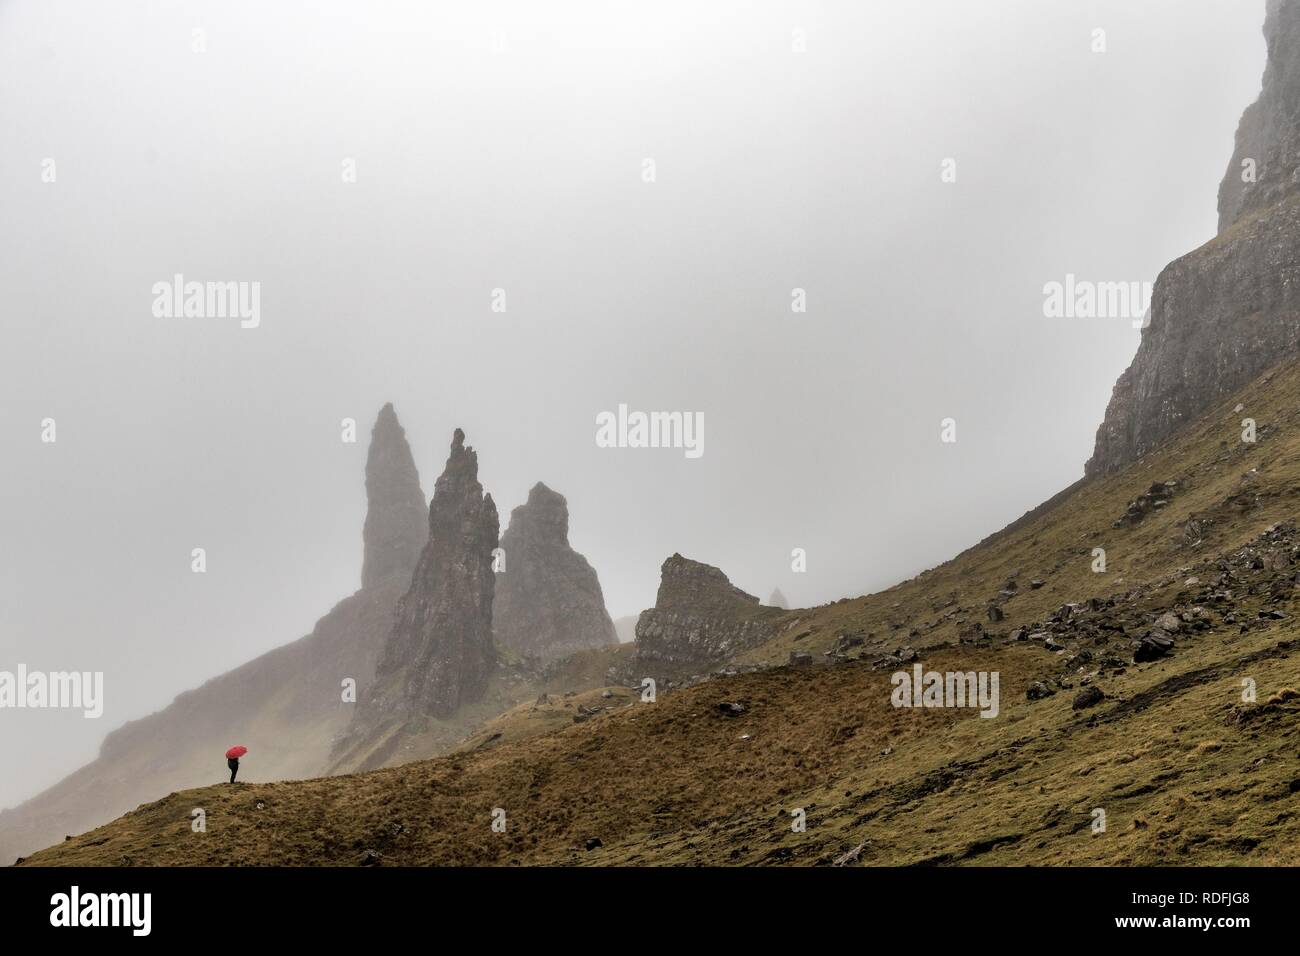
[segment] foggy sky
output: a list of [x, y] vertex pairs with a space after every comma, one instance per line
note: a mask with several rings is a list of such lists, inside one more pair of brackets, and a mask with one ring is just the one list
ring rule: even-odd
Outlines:
[[[1216, 193], [1242, 109], [1257, 96], [1264, 61], [1263, 2], [1238, 0], [849, 2], [315, 3], [13, 0], [0, 4], [0, 432], [0, 668], [104, 670], [105, 714], [0, 710], [0, 807], [28, 797], [91, 758], [108, 730], [164, 706], [178, 693], [310, 630], [315, 620], [359, 585], [366, 443], [377, 409], [394, 401], [429, 495], [456, 426], [464, 428], [504, 520], [539, 479], [569, 498], [572, 542], [596, 567], [614, 618], [652, 606], [661, 562], [674, 551], [722, 567], [737, 585], [765, 598], [778, 585], [795, 607], [877, 590], [951, 557], [1080, 477], [1114, 381], [1133, 356], [1139, 335], [1126, 320], [1044, 319], [1042, 286], [1071, 273], [1098, 281], [1153, 281], [1161, 267], [1214, 235]], [[595, 417], [619, 407], [704, 413], [705, 453], [595, 447]], [[179, 273], [193, 280], [261, 282], [261, 322], [153, 317], [151, 285]], [[340, 442], [342, 418], [359, 421], [359, 442]], [[943, 418], [958, 420], [957, 444], [939, 442]], [[190, 573], [193, 547], [207, 549], [208, 573]], [[807, 289], [808, 313], [790, 312], [794, 287]], [[790, 572], [794, 547], [807, 549], [808, 573]], [[1108, 52], [1090, 52], [1095, 26], [1107, 29]], [[57, 444], [39, 441], [45, 417], [57, 420]], [[941, 183], [940, 163], [957, 159], [957, 183]], [[506, 289], [507, 312], [490, 311], [492, 289]], [[807, 53], [791, 52], [792, 31], [806, 32]], [[43, 160], [54, 159], [57, 181], [42, 183]]]

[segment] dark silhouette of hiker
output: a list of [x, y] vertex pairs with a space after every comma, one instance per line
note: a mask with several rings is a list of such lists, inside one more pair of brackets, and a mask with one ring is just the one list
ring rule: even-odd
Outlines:
[[230, 770], [230, 783], [233, 784], [235, 780], [239, 767], [239, 758], [228, 758], [227, 763]]

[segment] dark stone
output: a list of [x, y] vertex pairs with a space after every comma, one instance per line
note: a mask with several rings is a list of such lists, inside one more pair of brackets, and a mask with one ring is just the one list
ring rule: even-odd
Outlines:
[[1133, 659], [1135, 663], [1141, 663], [1157, 659], [1171, 652], [1174, 646], [1174, 641], [1166, 635], [1153, 631], [1144, 636], [1135, 650]]
[[1098, 688], [1094, 686], [1089, 686], [1080, 691], [1075, 697], [1072, 703], [1072, 710], [1079, 710], [1092, 707], [1102, 702], [1105, 698], [1105, 694]]
[[1026, 693], [1027, 699], [1033, 701], [1044, 699], [1055, 694], [1055, 691], [1042, 682], [1035, 681], [1030, 684]]
[[843, 654], [855, 647], [863, 645], [864, 641], [863, 637], [859, 635], [842, 634], [837, 639], [832, 651], [837, 654]]

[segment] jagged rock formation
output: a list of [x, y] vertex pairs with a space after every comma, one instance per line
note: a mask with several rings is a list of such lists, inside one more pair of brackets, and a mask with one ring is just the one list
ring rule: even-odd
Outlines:
[[411, 533], [390, 520], [396, 502], [420, 501], [419, 527], [424, 528], [423, 497], [407, 444], [390, 405], [385, 407], [375, 425], [367, 468], [368, 510], [366, 524], [363, 587], [322, 617], [308, 636], [276, 649], [179, 696], [164, 710], [120, 727], [106, 737], [97, 759], [24, 804], [0, 814], [0, 864], [8, 864], [17, 856], [98, 825], [163, 793], [225, 779], [224, 749], [237, 741], [251, 748], [239, 779], [253, 781], [320, 775], [327, 766], [334, 737], [348, 728], [356, 705], [343, 699], [343, 680], [352, 679], [360, 689], [370, 685], [378, 654], [392, 625], [394, 607], [409, 584], [416, 558], [405, 544]]
[[[1085, 470], [1089, 476], [1109, 473], [1144, 455], [1217, 401], [1231, 394], [1278, 361], [1295, 353], [1300, 342], [1300, 196], [1297, 192], [1296, 172], [1300, 151], [1297, 117], [1300, 113], [1300, 0], [1271, 0], [1265, 30], [1269, 54], [1263, 94], [1243, 117], [1236, 151], [1220, 192], [1221, 235], [1166, 267], [1155, 284], [1149, 324], [1132, 365], [1119, 378], [1098, 433], [1094, 453]], [[1253, 185], [1241, 184], [1241, 160], [1248, 155], [1259, 162], [1260, 181]]]
[[363, 533], [364, 553], [362, 575], [362, 588], [374, 586], [391, 575], [408, 578], [415, 567], [427, 538], [427, 505], [419, 484], [418, 474], [410, 448], [392, 405], [388, 403], [381, 409], [372, 431], [366, 467], [366, 487], [368, 507]]
[[788, 609], [789, 605], [787, 600], [778, 587], [774, 589], [767, 603], [769, 606], [782, 609]]
[[[1244, 112], [1237, 131], [1235, 151], [1219, 191], [1219, 231], [1223, 232], [1245, 215], [1274, 205], [1300, 189], [1300, 15], [1300, 5], [1291, 0], [1268, 0], [1264, 30], [1268, 55], [1260, 98]], [[1253, 161], [1254, 183], [1243, 177], [1247, 161]]]
[[497, 643], [520, 654], [546, 661], [617, 642], [613, 624], [607, 611], [597, 574], [585, 558], [570, 547], [568, 539], [569, 518], [566, 499], [539, 481], [531, 490], [526, 503], [512, 510], [509, 527], [500, 541], [505, 558], [504, 570], [498, 576], [493, 612], [493, 627]]
[[[953, 560], [875, 595], [776, 615], [781, 631], [754, 663], [715, 680], [675, 682], [667, 667], [641, 668], [629, 683], [653, 676], [662, 692], [651, 706], [638, 693], [553, 699], [538, 697], [451, 757], [413, 761], [375, 773], [249, 786], [232, 799], [225, 783], [163, 797], [103, 830], [61, 841], [29, 860], [30, 865], [486, 865], [1235, 865], [1300, 865], [1295, 752], [1300, 680], [1300, 528], [1295, 527], [1295, 489], [1300, 486], [1300, 360], [1299, 356], [1241, 396], [1277, 429], [1268, 443], [1224, 450], [1216, 420], [1205, 418], [1125, 473], [1089, 484]], [[908, 713], [895, 706], [893, 674], [931, 672], [999, 677], [998, 719], [979, 719], [967, 693], [968, 716]], [[673, 558], [664, 588], [681, 579], [683, 598], [753, 614], [753, 603], [714, 569]], [[1136, 838], [1080, 839], [1099, 792], [1115, 794]], [[1155, 475], [1188, 485], [1131, 529], [1111, 525]], [[1094, 573], [1081, 541], [1111, 541], [1123, 554], [1123, 572]], [[787, 822], [793, 794], [816, 791], [816, 825], [795, 833]], [[179, 838], [191, 808], [217, 803], [222, 814], [206, 835]], [[488, 834], [488, 807], [518, 807], [510, 836]], [[988, 596], [996, 594], [1004, 620], [982, 624]], [[534, 720], [560, 732], [517, 733]], [[1157, 833], [1171, 809], [1178, 811], [1175, 829]]]
[[374, 685], [335, 752], [343, 761], [361, 756], [363, 766], [376, 766], [390, 755], [404, 733], [416, 731], [424, 718], [449, 718], [463, 705], [481, 698], [497, 660], [492, 634], [492, 609], [495, 586], [492, 551], [498, 546], [498, 518], [495, 504], [478, 481], [477, 453], [464, 443], [464, 432], [456, 428], [443, 475], [438, 478], [429, 511], [428, 538], [376, 666]]
[[758, 598], [735, 587], [720, 569], [674, 554], [661, 566], [661, 581], [654, 608], [644, 611], [638, 620], [636, 657], [639, 665], [665, 664], [675, 668], [702, 667], [721, 663], [740, 652], [764, 642], [775, 634], [775, 620], [783, 614], [779, 609], [760, 605]]

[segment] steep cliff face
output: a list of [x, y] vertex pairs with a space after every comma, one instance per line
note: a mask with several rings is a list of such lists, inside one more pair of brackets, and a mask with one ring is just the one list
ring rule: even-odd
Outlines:
[[655, 607], [642, 613], [636, 626], [636, 661], [639, 666], [667, 665], [675, 669], [706, 667], [724, 662], [739, 652], [764, 642], [776, 633], [776, 620], [783, 615], [780, 609], [762, 606], [758, 598], [735, 587], [720, 569], [674, 554], [663, 563]]
[[509, 527], [500, 541], [505, 558], [504, 570], [498, 575], [493, 613], [493, 627], [497, 643], [520, 654], [548, 661], [588, 649], [614, 644], [617, 640], [611, 619], [606, 609], [598, 576], [585, 557], [572, 549], [568, 540], [569, 518], [566, 499], [540, 482], [531, 489], [526, 503], [512, 510]]
[[[1269, 55], [1263, 95], [1243, 116], [1236, 152], [1220, 191], [1220, 236], [1165, 268], [1154, 287], [1150, 319], [1132, 365], [1120, 376], [1097, 435], [1094, 453], [1084, 470], [1090, 476], [1109, 473], [1144, 455], [1220, 399], [1245, 385], [1268, 367], [1294, 353], [1300, 341], [1300, 203], [1295, 175], [1300, 156], [1296, 117], [1300, 110], [1300, 0], [1271, 0], [1265, 30]], [[1241, 183], [1241, 160], [1248, 157], [1257, 160], [1259, 181], [1253, 185]]]
[[492, 612], [495, 584], [492, 562], [499, 531], [496, 507], [477, 479], [477, 453], [464, 443], [464, 432], [456, 429], [444, 471], [437, 481], [428, 517], [428, 537], [376, 667], [374, 683], [335, 752], [342, 766], [353, 760], [363, 766], [378, 765], [406, 733], [415, 731], [426, 718], [448, 718], [464, 705], [481, 699], [497, 660], [492, 634]]
[[427, 539], [428, 509], [420, 487], [417, 469], [403, 429], [390, 402], [381, 409], [372, 431], [366, 467], [366, 487], [368, 507], [363, 533], [364, 551], [362, 577], [362, 588], [375, 586], [390, 576], [405, 577], [408, 581]]
[[1156, 284], [1150, 322], [1133, 363], [1118, 380], [1097, 438], [1094, 455], [1086, 470], [1089, 475], [1111, 472], [1147, 453], [1218, 400], [1242, 387], [1271, 365], [1294, 353], [1300, 343], [1300, 197], [1293, 197], [1264, 214], [1243, 220], [1212, 242], [1166, 267]]
[[308, 636], [274, 650], [177, 697], [166, 709], [118, 728], [106, 737], [97, 759], [23, 805], [0, 814], [0, 865], [16, 856], [93, 827], [166, 792], [223, 779], [225, 748], [238, 741], [251, 749], [239, 778], [252, 781], [314, 776], [325, 771], [334, 737], [349, 726], [356, 704], [344, 699], [343, 681], [350, 680], [363, 689], [371, 683], [378, 654], [392, 626], [394, 609], [409, 583], [416, 559], [405, 544], [410, 532], [389, 520], [393, 501], [423, 500], [411, 454], [391, 406], [381, 412], [372, 436], [366, 480], [368, 498], [364, 586], [321, 618]]
[[1300, 18], [1300, 5], [1293, 0], [1268, 0], [1264, 30], [1268, 55], [1260, 98], [1244, 112], [1237, 131], [1234, 154], [1219, 190], [1219, 231], [1223, 232], [1245, 215], [1271, 206], [1300, 190]]

